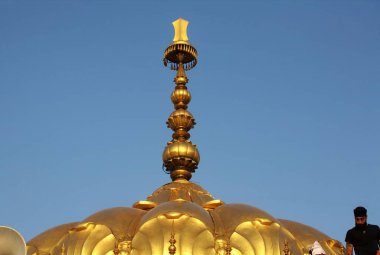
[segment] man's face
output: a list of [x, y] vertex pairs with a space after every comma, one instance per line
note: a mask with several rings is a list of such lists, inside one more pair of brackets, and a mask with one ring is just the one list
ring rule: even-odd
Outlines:
[[362, 226], [367, 224], [367, 216], [357, 216], [359, 217], [355, 217], [355, 224], [358, 226]]

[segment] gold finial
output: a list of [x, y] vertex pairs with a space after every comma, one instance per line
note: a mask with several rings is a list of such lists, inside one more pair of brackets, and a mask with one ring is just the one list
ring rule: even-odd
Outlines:
[[120, 250], [122, 255], [129, 255], [131, 253], [132, 249], [132, 242], [130, 240], [126, 240], [119, 243], [119, 250]]
[[61, 247], [61, 255], [65, 255], [66, 254], [66, 250], [64, 242]]
[[231, 255], [232, 248], [231, 247], [230, 240], [226, 241], [225, 239], [216, 239], [215, 244], [215, 250], [217, 255]]
[[132, 247], [132, 242], [129, 240], [117, 239], [116, 237], [113, 252], [114, 255], [128, 255], [131, 253]]
[[170, 255], [174, 255], [176, 252], [176, 248], [175, 244], [176, 242], [174, 232], [173, 234], [172, 232], [171, 237], [169, 241], [170, 245], [168, 249]]
[[174, 231], [174, 219], [172, 225], [171, 237], [169, 241], [170, 245], [168, 249], [170, 255], [174, 255], [176, 252], [176, 248], [175, 243], [176, 243]]
[[164, 57], [164, 62], [165, 66], [170, 62], [171, 69], [178, 71], [174, 80], [176, 86], [171, 96], [175, 110], [169, 117], [166, 125], [174, 131], [173, 138], [167, 145], [163, 153], [163, 161], [167, 171], [171, 176], [172, 180], [183, 179], [190, 180], [192, 174], [197, 168], [200, 158], [199, 153], [195, 145], [191, 143], [188, 131], [193, 128], [196, 123], [191, 113], [187, 111], [187, 105], [191, 100], [191, 95], [187, 88], [188, 79], [184, 70], [190, 70], [197, 64], [197, 51], [188, 41], [186, 30], [188, 22], [182, 19], [179, 19], [173, 23], [175, 30], [174, 42], [165, 50]]
[[343, 255], [345, 254], [345, 249], [343, 245], [341, 245], [340, 248], [340, 254]]
[[286, 240], [284, 240], [284, 250], [283, 248], [284, 255], [290, 255], [290, 250], [288, 245], [288, 241]]
[[186, 43], [188, 42], [187, 31], [187, 27], [189, 22], [181, 18], [180, 18], [173, 22], [172, 23], [174, 27], [175, 33], [173, 40], [174, 44], [175, 43], [179, 42]]
[[117, 239], [116, 238], [115, 243], [113, 251], [113, 254], [116, 255], [120, 254], [119, 245], [119, 240]]
[[226, 251], [226, 255], [231, 255], [232, 249], [231, 245], [230, 240], [227, 242]]
[[184, 70], [189, 70], [193, 68], [197, 63], [197, 50], [189, 43], [186, 31], [187, 29], [188, 21], [183, 19], [179, 19], [175, 21], [174, 20], [173, 24], [175, 31], [175, 35], [172, 44], [165, 50], [164, 55], [163, 62], [166, 67], [169, 63], [172, 70], [177, 70], [182, 62]]

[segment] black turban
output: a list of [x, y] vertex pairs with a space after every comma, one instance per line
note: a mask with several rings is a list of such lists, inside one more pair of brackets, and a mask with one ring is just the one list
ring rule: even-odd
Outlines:
[[360, 206], [358, 208], [357, 206], [354, 210], [354, 216], [356, 217], [360, 217], [367, 216], [367, 211], [364, 207]]

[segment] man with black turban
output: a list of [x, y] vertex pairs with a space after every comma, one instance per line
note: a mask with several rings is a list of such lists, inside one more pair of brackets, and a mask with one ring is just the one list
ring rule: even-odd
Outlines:
[[376, 225], [367, 224], [367, 210], [363, 207], [360, 206], [354, 209], [355, 223], [355, 227], [347, 231], [345, 240], [347, 245], [346, 247], [347, 255], [353, 255], [353, 247], [356, 255], [380, 255], [379, 244], [380, 246], [380, 228]]

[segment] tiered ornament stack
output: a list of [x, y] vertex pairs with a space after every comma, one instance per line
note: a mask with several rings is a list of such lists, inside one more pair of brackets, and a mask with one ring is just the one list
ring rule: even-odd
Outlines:
[[188, 21], [181, 19], [177, 19], [173, 24], [175, 31], [173, 42], [165, 51], [163, 60], [165, 66], [170, 65], [171, 69], [178, 71], [174, 80], [176, 86], [171, 96], [175, 111], [168, 117], [167, 126], [173, 130], [172, 140], [168, 143], [163, 153], [163, 162], [173, 181], [180, 179], [190, 180], [193, 172], [196, 170], [200, 160], [200, 156], [195, 144], [189, 140], [190, 136], [188, 131], [193, 128], [196, 123], [191, 113], [187, 111], [188, 105], [191, 100], [191, 95], [186, 86], [188, 82], [185, 71], [194, 68], [197, 62], [197, 50], [189, 43], [186, 31], [187, 29]]

